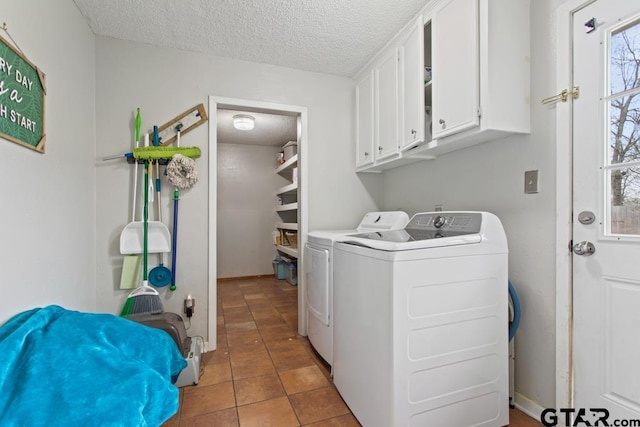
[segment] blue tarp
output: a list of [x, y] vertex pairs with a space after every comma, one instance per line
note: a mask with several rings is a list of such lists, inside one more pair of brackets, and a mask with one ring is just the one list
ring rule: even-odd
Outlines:
[[0, 327], [0, 426], [158, 426], [177, 412], [179, 403], [178, 390], [171, 382], [187, 364], [170, 335], [161, 330], [152, 328], [109, 314], [95, 314], [72, 311], [54, 305], [27, 311], [16, 315]]

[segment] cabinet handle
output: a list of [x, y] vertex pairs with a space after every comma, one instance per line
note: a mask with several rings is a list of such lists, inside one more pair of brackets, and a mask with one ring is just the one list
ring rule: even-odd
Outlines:
[[445, 129], [446, 125], [446, 121], [443, 119], [439, 119], [439, 124], [440, 124], [442, 129]]
[[414, 135], [415, 136], [417, 132], [416, 130], [412, 129], [411, 131], [412, 135]]
[[383, 147], [381, 146], [378, 147], [379, 152], [383, 150]]
[[369, 156], [369, 152], [364, 152], [364, 156], [367, 157]]

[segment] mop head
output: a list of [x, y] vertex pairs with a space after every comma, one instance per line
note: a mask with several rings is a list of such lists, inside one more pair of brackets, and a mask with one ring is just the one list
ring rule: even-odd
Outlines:
[[201, 150], [197, 147], [185, 147], [163, 146], [150, 146], [148, 147], [138, 147], [133, 149], [133, 155], [135, 159], [150, 160], [154, 160], [171, 159], [174, 155], [179, 154], [188, 158], [199, 158], [201, 155]]
[[190, 188], [197, 183], [198, 179], [196, 164], [194, 160], [181, 154], [175, 154], [166, 169], [168, 180], [176, 187], [181, 190]]

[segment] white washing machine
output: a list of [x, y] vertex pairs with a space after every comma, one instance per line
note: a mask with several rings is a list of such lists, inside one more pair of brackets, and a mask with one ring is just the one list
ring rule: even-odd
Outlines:
[[352, 236], [334, 244], [334, 334], [333, 379], [339, 393], [362, 425], [368, 427], [432, 426], [445, 427], [482, 426], [503, 426], [508, 424], [508, 246], [503, 228], [497, 216], [483, 212], [434, 212], [415, 214], [404, 229], [364, 233]]
[[332, 288], [333, 278], [333, 257], [332, 253], [333, 243], [347, 235], [369, 231], [399, 229], [405, 226], [410, 218], [405, 212], [397, 211], [388, 212], [370, 212], [365, 215], [357, 228], [349, 230], [315, 231], [308, 233], [305, 248], [306, 297], [307, 315], [307, 335], [314, 348], [324, 359], [327, 363], [332, 364], [333, 354], [333, 320], [332, 305], [333, 292]]

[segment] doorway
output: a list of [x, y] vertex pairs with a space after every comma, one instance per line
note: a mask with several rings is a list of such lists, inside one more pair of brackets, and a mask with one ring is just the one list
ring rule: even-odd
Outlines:
[[[218, 264], [218, 243], [219, 231], [217, 226], [219, 211], [218, 201], [220, 195], [218, 191], [218, 143], [220, 128], [225, 125], [218, 118], [227, 115], [236, 115], [242, 113], [258, 117], [269, 116], [283, 116], [295, 118], [297, 130], [297, 160], [298, 168], [297, 173], [298, 193], [297, 210], [298, 246], [303, 248], [306, 238], [308, 223], [307, 195], [308, 187], [307, 178], [308, 174], [307, 143], [307, 107], [268, 103], [248, 100], [210, 96], [209, 101], [209, 110], [210, 114], [209, 127], [209, 232], [208, 240], [209, 254], [208, 275], [209, 279], [208, 290], [208, 351], [216, 350], [217, 334], [217, 281], [221, 272], [225, 275], [231, 274], [228, 269], [226, 272], [220, 270]], [[297, 288], [298, 298], [298, 333], [306, 336], [306, 330], [304, 310], [304, 265], [301, 253], [298, 259], [298, 284]], [[275, 208], [276, 191], [274, 190], [272, 196]], [[276, 253], [275, 246], [271, 254]]]

